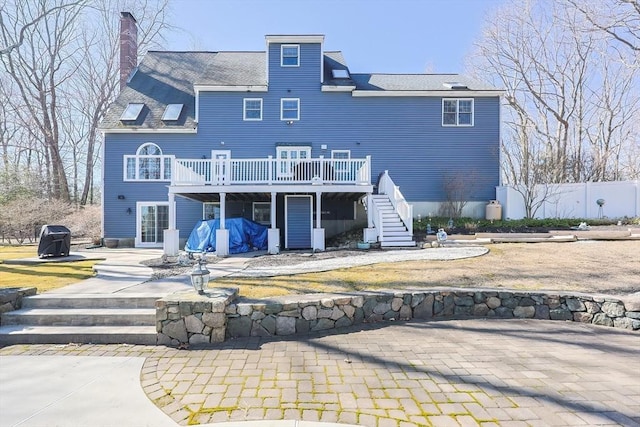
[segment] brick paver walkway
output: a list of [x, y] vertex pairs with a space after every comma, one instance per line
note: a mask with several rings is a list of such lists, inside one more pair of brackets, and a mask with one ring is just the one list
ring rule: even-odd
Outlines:
[[640, 426], [640, 335], [635, 332], [577, 324], [535, 320], [452, 320], [436, 322], [402, 322], [371, 325], [328, 334], [288, 339], [245, 338], [202, 349], [180, 350], [163, 347], [86, 345], [76, 346], [13, 346], [0, 350], [0, 354], [134, 355], [147, 357], [141, 376], [142, 385], [150, 399], [182, 425], [236, 420], [295, 419], [350, 423], [369, 427], [442, 426], [524, 426], [607, 425]]

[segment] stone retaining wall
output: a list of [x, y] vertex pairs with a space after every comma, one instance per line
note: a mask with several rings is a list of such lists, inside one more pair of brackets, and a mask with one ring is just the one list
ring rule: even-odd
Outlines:
[[0, 326], [1, 324], [1, 315], [4, 313], [20, 309], [22, 306], [22, 301], [24, 297], [36, 295], [38, 289], [34, 287], [23, 287], [21, 288], [8, 288], [0, 289]]
[[[608, 296], [594, 296], [576, 293], [562, 294], [488, 290], [439, 289], [425, 291], [358, 293], [351, 295], [307, 295], [283, 297], [263, 302], [234, 302], [235, 294], [215, 297], [216, 302], [202, 305], [202, 301], [175, 301], [163, 306], [158, 318], [159, 344], [218, 342], [229, 338], [252, 336], [285, 336], [344, 327], [364, 323], [397, 320], [466, 318], [470, 317], [540, 319], [573, 321], [640, 331], [640, 299], [624, 300]], [[216, 313], [215, 320], [212, 316], [206, 313]]]
[[227, 320], [225, 309], [237, 296], [237, 289], [221, 289], [209, 292], [205, 295], [200, 295], [194, 292], [175, 293], [156, 301], [156, 316], [157, 344], [178, 346], [179, 345], [224, 342]]

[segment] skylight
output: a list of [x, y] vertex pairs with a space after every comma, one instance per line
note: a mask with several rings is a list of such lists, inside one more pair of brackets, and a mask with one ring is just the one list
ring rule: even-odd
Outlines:
[[168, 104], [164, 112], [162, 119], [164, 121], [173, 121], [178, 120], [179, 117], [183, 108], [183, 104]]
[[348, 79], [349, 77], [349, 75], [348, 70], [344, 69], [333, 69], [332, 72], [333, 78], [338, 79]]
[[120, 118], [121, 121], [133, 121], [137, 120], [141, 112], [144, 107], [144, 103], [129, 103], [128, 105], [122, 114]]
[[443, 83], [443, 86], [449, 89], [456, 90], [464, 90], [468, 89], [468, 86], [462, 83], [458, 82], [445, 82], [447, 83]]

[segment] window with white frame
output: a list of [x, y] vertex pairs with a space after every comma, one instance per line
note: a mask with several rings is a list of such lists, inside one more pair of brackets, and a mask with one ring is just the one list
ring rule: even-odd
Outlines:
[[258, 121], [262, 120], [262, 98], [245, 98], [243, 105], [243, 120], [248, 121]]
[[299, 109], [300, 103], [299, 98], [281, 98], [281, 121], [291, 121], [300, 119], [300, 114]]
[[299, 61], [299, 45], [281, 45], [281, 67], [298, 67], [300, 62]]
[[124, 155], [124, 181], [171, 181], [171, 167], [174, 156], [168, 155], [163, 155], [162, 151], [159, 146], [153, 143], [145, 143], [139, 147], [135, 155]]
[[203, 205], [203, 217], [202, 215], [203, 220], [211, 220], [220, 218], [220, 202], [204, 202]]
[[277, 148], [277, 176], [280, 178], [289, 178], [293, 177], [297, 167], [301, 163], [311, 158], [311, 147], [305, 146], [282, 146]]
[[474, 99], [442, 99], [442, 126], [474, 126]]
[[256, 222], [265, 225], [270, 225], [271, 221], [271, 202], [253, 202], [253, 214], [252, 219]]

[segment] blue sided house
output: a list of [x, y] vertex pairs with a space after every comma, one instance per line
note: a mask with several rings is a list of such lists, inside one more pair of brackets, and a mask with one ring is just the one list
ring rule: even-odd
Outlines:
[[340, 51], [324, 51], [324, 35], [267, 35], [264, 52], [180, 52], [150, 51], [137, 65], [136, 20], [126, 11], [121, 18], [121, 92], [103, 120], [103, 210], [104, 238], [118, 238], [122, 246], [163, 247], [166, 254], [177, 254], [201, 220], [216, 220], [215, 238], [217, 255], [229, 254], [229, 218], [245, 218], [268, 227], [268, 251], [275, 254], [282, 249], [325, 249], [325, 238], [356, 227], [362, 227], [364, 240], [387, 246], [413, 246], [413, 217], [437, 214], [440, 206], [452, 198], [451, 183], [459, 183], [455, 190], [466, 197], [465, 215], [483, 216], [486, 203], [494, 197], [500, 174], [500, 90], [464, 76], [453, 74], [381, 74], [352, 72]]

